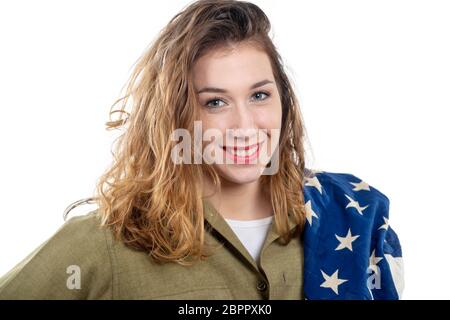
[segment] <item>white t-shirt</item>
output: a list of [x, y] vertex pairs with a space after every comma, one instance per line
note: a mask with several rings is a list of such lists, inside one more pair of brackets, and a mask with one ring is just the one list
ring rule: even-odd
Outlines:
[[260, 252], [268, 231], [271, 225], [274, 216], [270, 216], [265, 218], [253, 220], [239, 220], [225, 219], [239, 239], [255, 261], [258, 261]]

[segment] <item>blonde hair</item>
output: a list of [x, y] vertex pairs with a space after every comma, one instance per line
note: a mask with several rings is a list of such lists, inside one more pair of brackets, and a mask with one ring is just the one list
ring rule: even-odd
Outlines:
[[[204, 238], [205, 230], [201, 189], [203, 178], [208, 175], [220, 191], [220, 179], [212, 166], [192, 164], [177, 165], [170, 159], [171, 151], [177, 142], [171, 140], [171, 134], [175, 129], [184, 128], [193, 133], [194, 121], [198, 119], [198, 102], [191, 76], [192, 67], [197, 59], [211, 49], [247, 41], [261, 47], [269, 56], [282, 103], [282, 125], [279, 146], [279, 171], [274, 175], [262, 176], [260, 180], [273, 206], [276, 227], [284, 243], [301, 234], [305, 221], [303, 186], [305, 171], [303, 139], [304, 129], [298, 102], [284, 69], [283, 62], [269, 36], [271, 26], [268, 18], [258, 6], [248, 2], [229, 0], [200, 0], [191, 4], [174, 16], [137, 62], [127, 85], [125, 94], [112, 105], [110, 112], [110, 121], [106, 123], [107, 130], [127, 126], [117, 141], [113, 163], [97, 181], [95, 197], [102, 219], [102, 225], [110, 228], [115, 236], [129, 247], [146, 252], [158, 262], [174, 262], [184, 265], [190, 264], [211, 254]], [[297, 227], [293, 233], [288, 230], [288, 212], [292, 215]], [[124, 111], [130, 98], [132, 107], [131, 112]], [[113, 110], [115, 105], [122, 101], [121, 110]], [[114, 112], [120, 115], [118, 120], [111, 121]]]

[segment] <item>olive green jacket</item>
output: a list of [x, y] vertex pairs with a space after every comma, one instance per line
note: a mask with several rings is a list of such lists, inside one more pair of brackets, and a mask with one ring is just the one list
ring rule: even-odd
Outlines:
[[[217, 244], [218, 250], [205, 261], [198, 262], [192, 266], [184, 266], [174, 263], [157, 264], [144, 252], [131, 249], [115, 239], [108, 228], [100, 227], [100, 218], [96, 209], [83, 216], [75, 216], [64, 223], [55, 234], [37, 248], [11, 270], [0, 278], [0, 299], [228, 299], [303, 299], [303, 248], [301, 238], [295, 238], [286, 245], [277, 242], [279, 237], [273, 223], [266, 237], [258, 263], [253, 259], [223, 218], [208, 202], [204, 201], [205, 219], [211, 228], [206, 228], [205, 240], [209, 243]], [[294, 221], [290, 221], [291, 229], [295, 227]]]

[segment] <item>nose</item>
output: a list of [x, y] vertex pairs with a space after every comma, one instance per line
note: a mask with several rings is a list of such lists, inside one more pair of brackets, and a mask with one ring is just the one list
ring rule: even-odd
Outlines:
[[257, 143], [257, 129], [255, 123], [254, 115], [251, 109], [244, 103], [237, 104], [233, 114], [232, 125], [229, 131], [231, 131], [231, 139], [237, 139], [236, 144], [241, 144], [248, 143], [250, 144]]

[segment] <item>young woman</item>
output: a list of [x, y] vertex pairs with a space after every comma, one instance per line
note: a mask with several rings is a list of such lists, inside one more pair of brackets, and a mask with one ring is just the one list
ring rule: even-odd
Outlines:
[[[401, 289], [400, 277], [401, 253], [396, 236], [387, 225], [387, 197], [353, 175], [313, 171], [305, 168], [303, 143], [305, 132], [298, 102], [279, 55], [269, 36], [270, 22], [261, 9], [252, 3], [230, 0], [201, 0], [191, 4], [173, 18], [137, 63], [123, 98], [121, 109], [113, 111], [125, 116], [107, 123], [109, 129], [127, 126], [117, 145], [113, 164], [98, 181], [95, 196], [87, 200], [98, 203], [98, 209], [81, 216], [71, 218], [49, 239], [0, 279], [0, 299], [292, 299], [399, 298]], [[124, 111], [128, 101], [132, 101], [131, 112]], [[387, 262], [389, 253], [395, 263]], [[385, 288], [376, 288], [377, 282]]]

